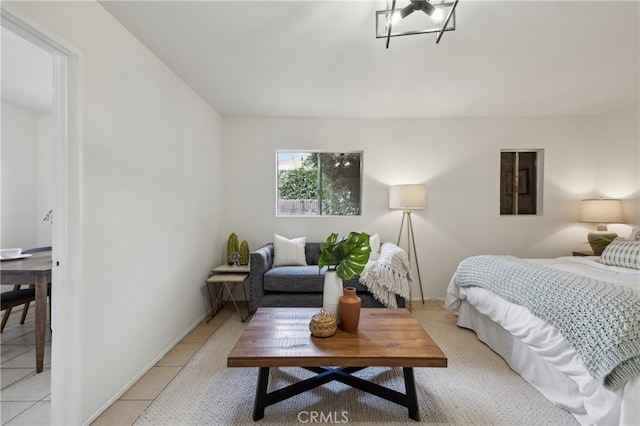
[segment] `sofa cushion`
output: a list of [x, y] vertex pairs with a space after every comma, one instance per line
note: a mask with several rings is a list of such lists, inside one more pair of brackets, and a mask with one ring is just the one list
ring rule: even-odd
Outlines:
[[[324, 288], [324, 274], [326, 267], [319, 271], [317, 265], [310, 265], [308, 266], [283, 266], [272, 268], [264, 274], [264, 290], [271, 292], [300, 293], [322, 293]], [[344, 283], [344, 287], [355, 287], [357, 292], [368, 292], [367, 288], [359, 283], [357, 277]]]
[[286, 238], [274, 233], [274, 253], [273, 266], [290, 265], [306, 265], [305, 251], [306, 237], [302, 237], [291, 239]]
[[264, 274], [264, 288], [266, 291], [289, 292], [322, 292], [324, 285], [324, 274], [320, 272], [317, 265], [310, 265], [308, 266], [285, 266], [275, 267], [271, 269]]
[[307, 265], [318, 265], [320, 254], [320, 243], [314, 242], [308, 242], [305, 247], [305, 253]]

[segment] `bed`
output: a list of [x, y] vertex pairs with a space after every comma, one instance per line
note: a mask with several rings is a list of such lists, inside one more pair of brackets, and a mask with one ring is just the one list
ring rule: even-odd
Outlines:
[[580, 424], [613, 425], [640, 425], [640, 241], [617, 239], [606, 248], [601, 257], [563, 257], [552, 259], [520, 259], [510, 256], [473, 256], [461, 261], [447, 289], [445, 308], [449, 310], [458, 309], [458, 325], [473, 330], [479, 338], [506, 360], [510, 367], [555, 404], [571, 412]]

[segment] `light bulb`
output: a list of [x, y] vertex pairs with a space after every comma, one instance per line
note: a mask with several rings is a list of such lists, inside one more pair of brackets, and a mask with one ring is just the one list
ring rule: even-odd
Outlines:
[[430, 16], [433, 21], [434, 22], [438, 24], [442, 22], [443, 22], [445, 16], [443, 10], [440, 8], [435, 8], [435, 9], [431, 15]]
[[397, 24], [402, 18], [401, 13], [397, 11], [391, 15], [390, 23], [393, 25]]

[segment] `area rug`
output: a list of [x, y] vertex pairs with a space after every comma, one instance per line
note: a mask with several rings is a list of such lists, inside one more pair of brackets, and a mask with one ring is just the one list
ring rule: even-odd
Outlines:
[[[226, 358], [245, 326], [234, 316], [230, 316], [159, 396], [136, 421], [136, 425], [284, 425], [350, 423], [386, 425], [413, 425], [417, 422], [409, 418], [406, 408], [337, 382], [333, 382], [266, 408], [264, 418], [257, 422], [252, 421], [252, 414], [258, 368], [226, 368]], [[576, 421], [572, 415], [551, 403], [509, 368], [501, 358], [476, 338], [474, 332], [456, 327], [454, 315], [445, 311], [413, 310], [414, 315], [448, 356], [448, 368], [414, 368], [421, 420], [420, 423], [442, 425], [574, 425]], [[360, 371], [357, 375], [385, 386], [404, 392], [401, 368], [374, 367]], [[300, 368], [273, 368], [270, 379], [270, 392], [313, 374]]]

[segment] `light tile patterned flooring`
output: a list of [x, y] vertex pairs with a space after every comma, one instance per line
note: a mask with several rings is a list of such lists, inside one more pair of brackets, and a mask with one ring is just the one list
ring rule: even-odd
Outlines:
[[[231, 303], [227, 303], [213, 318], [209, 323], [203, 322], [192, 330], [184, 339], [173, 348], [153, 367], [94, 421], [91, 425], [132, 425], [142, 413], [181, 370], [229, 315], [236, 315], [233, 319], [240, 321], [239, 316]], [[244, 310], [246, 315], [246, 308], [241, 306]]]
[[[19, 324], [22, 311], [18, 309], [13, 311], [3, 333], [0, 336], [0, 371], [1, 375], [0, 408], [1, 425], [50, 425], [51, 396], [50, 389], [51, 367], [51, 332], [47, 333], [44, 372], [35, 374], [35, 324], [32, 305], [24, 325]], [[203, 322], [192, 331], [113, 404], [94, 421], [94, 425], [132, 425], [138, 417], [180, 371], [229, 315], [233, 314], [237, 316], [232, 304], [226, 304], [209, 323]]]
[[[49, 425], [51, 408], [50, 381], [51, 366], [50, 362], [51, 334], [47, 336], [45, 354], [45, 370], [38, 375], [35, 371], [34, 320], [32, 308], [24, 325], [19, 324], [21, 310], [13, 311], [5, 330], [1, 335], [0, 358], [1, 384], [2, 388], [0, 396], [0, 417], [2, 425]], [[91, 425], [132, 425], [141, 414], [173, 379], [229, 315], [234, 315], [239, 322], [239, 317], [232, 304], [228, 303], [209, 323], [203, 322], [196, 327], [137, 382], [95, 420]], [[424, 304], [413, 301], [413, 309], [442, 310], [442, 301], [428, 301]]]
[[32, 302], [24, 325], [19, 324], [22, 311], [19, 307], [12, 311], [5, 329], [0, 335], [0, 419], [3, 424], [46, 425], [50, 424], [50, 414], [51, 404], [50, 395], [51, 357], [51, 331], [47, 328], [44, 365], [44, 371], [36, 375], [35, 360], [35, 333], [34, 306]]

